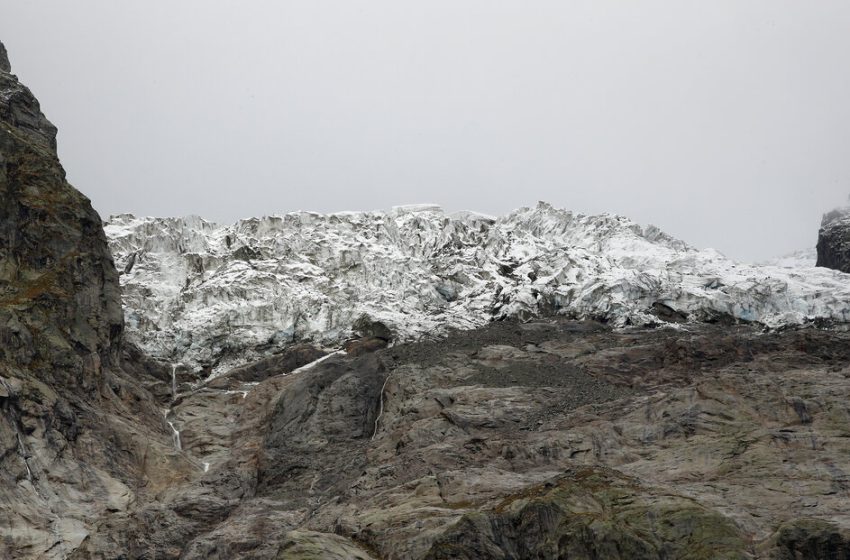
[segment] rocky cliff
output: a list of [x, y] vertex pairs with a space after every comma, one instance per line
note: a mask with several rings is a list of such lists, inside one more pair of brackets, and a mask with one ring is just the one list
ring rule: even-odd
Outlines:
[[7, 73], [11, 72], [11, 67], [5, 47], [1, 42], [0, 45], [0, 70]]
[[817, 248], [817, 266], [841, 271], [850, 274], [850, 209], [843, 208], [834, 210], [824, 215], [818, 237]]
[[[0, 519], [0, 557], [63, 558], [86, 538], [92, 519], [128, 507], [141, 480], [172, 452], [154, 400], [122, 367], [123, 316], [118, 279], [99, 217], [85, 197], [68, 184], [56, 154], [56, 128], [44, 117], [33, 94], [12, 75], [4, 49], [0, 44], [0, 412]], [[155, 452], [161, 438], [163, 454]], [[174, 458], [176, 473], [181, 459]]]
[[[542, 205], [501, 221], [479, 216], [446, 217], [432, 208], [400, 209], [393, 214], [295, 215], [218, 228], [199, 220], [114, 219], [108, 227], [126, 289], [128, 333], [124, 329], [119, 282], [99, 219], [86, 198], [67, 183], [55, 152], [56, 130], [43, 116], [33, 95], [11, 74], [0, 44], [0, 558], [33, 559], [509, 559], [814, 559], [850, 557], [850, 410], [850, 336], [840, 323], [817, 329], [807, 319], [841, 320], [849, 299], [841, 272], [743, 267], [617, 217], [579, 217]], [[607, 321], [576, 320], [582, 304]], [[153, 360], [133, 340], [160, 354]]]

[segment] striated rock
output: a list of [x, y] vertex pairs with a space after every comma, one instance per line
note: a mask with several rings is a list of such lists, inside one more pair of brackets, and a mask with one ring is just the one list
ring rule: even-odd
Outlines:
[[276, 496], [285, 495], [287, 499], [303, 503], [312, 492], [330, 492], [337, 494], [346, 490], [350, 482], [365, 464], [362, 443], [368, 441], [375, 429], [375, 422], [381, 406], [381, 392], [385, 377], [384, 367], [375, 355], [371, 354], [350, 360], [335, 359], [329, 360], [317, 367], [308, 375], [298, 376], [281, 395], [269, 420], [268, 428], [257, 476], [261, 491], [271, 492]]
[[293, 531], [287, 534], [278, 558], [312, 560], [371, 560], [372, 557], [352, 543], [337, 535], [319, 533], [308, 531]]
[[846, 272], [850, 272], [850, 209], [842, 207], [824, 215], [818, 236], [817, 249], [817, 266]]
[[[319, 558], [339, 556], [382, 558], [561, 558], [816, 558], [843, 545], [850, 450], [847, 378], [850, 374], [848, 333], [797, 329], [765, 333], [748, 326], [692, 325], [686, 329], [634, 329], [614, 331], [599, 324], [549, 320], [526, 323], [503, 321], [437, 341], [401, 344], [359, 356], [336, 354], [287, 375], [275, 375], [247, 388], [245, 397], [202, 389], [181, 398], [199, 411], [205, 399], [216, 410], [230, 410], [230, 421], [211, 425], [230, 446], [222, 445], [210, 469], [173, 486], [167, 497], [142, 504], [124, 520], [114, 517], [87, 541], [78, 558], [96, 557], [97, 543], [122, 542], [125, 549], [156, 558]], [[183, 453], [202, 454], [203, 447], [189, 441]]]

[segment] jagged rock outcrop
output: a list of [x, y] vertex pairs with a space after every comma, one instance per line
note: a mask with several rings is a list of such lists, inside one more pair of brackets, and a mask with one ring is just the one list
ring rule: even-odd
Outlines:
[[817, 249], [817, 266], [841, 271], [850, 274], [850, 208], [840, 208], [832, 211], [824, 215], [818, 236]]
[[85, 197], [68, 184], [56, 154], [56, 128], [44, 117], [33, 94], [11, 74], [4, 48], [0, 44], [0, 519], [0, 556], [19, 558], [64, 558], [87, 537], [92, 519], [129, 507], [142, 480], [151, 490], [186, 469], [180, 457], [167, 458], [171, 453], [167, 444], [157, 453], [157, 430], [163, 423], [152, 396], [121, 368], [123, 321], [118, 278], [99, 217]]
[[118, 363], [123, 320], [118, 279], [99, 217], [85, 197], [67, 183], [56, 153], [56, 128], [45, 118], [32, 94], [8, 72], [0, 72], [0, 225], [0, 301], [6, 329], [3, 334], [5, 358], [27, 366], [41, 362], [51, 363], [60, 353], [73, 362], [75, 354], [85, 361], [85, 373], [50, 381], [68, 382], [72, 378], [83, 389], [91, 389], [97, 382], [101, 369]]
[[11, 67], [5, 47], [1, 42], [0, 45], [0, 71], [7, 73], [11, 73]]

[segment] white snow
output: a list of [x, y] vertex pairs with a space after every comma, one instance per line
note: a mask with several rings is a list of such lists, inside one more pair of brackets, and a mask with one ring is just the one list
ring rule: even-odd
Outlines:
[[815, 266], [817, 259], [817, 253], [816, 248], [812, 247], [808, 249], [801, 250], [759, 263], [760, 265], [772, 266], [770, 265], [786, 268], [797, 268], [795, 269], [811, 268]]
[[657, 321], [649, 309], [659, 301], [697, 321], [715, 312], [772, 326], [800, 323], [817, 318], [847, 321], [850, 316], [850, 275], [813, 266], [809, 256], [758, 265], [736, 263], [714, 250], [697, 250], [652, 226], [642, 227], [623, 217], [611, 215], [584, 216], [541, 203], [497, 218], [469, 212], [447, 214], [434, 204], [398, 207], [386, 212], [350, 212], [324, 215], [310, 212], [247, 219], [222, 227], [199, 218], [136, 218], [127, 214], [110, 218], [105, 230], [119, 271], [133, 261], [131, 271], [121, 275], [128, 337], [156, 357], [193, 366], [212, 363], [219, 372], [298, 339], [336, 347], [351, 334], [351, 325], [362, 313], [388, 324], [403, 340], [440, 334], [448, 327], [473, 328], [496, 318], [515, 316], [525, 318], [548, 312], [607, 319], [619, 326]]
[[297, 373], [303, 372], [311, 369], [317, 365], [333, 357], [339, 355], [343, 355], [347, 353], [343, 350], [337, 350], [319, 358], [309, 363], [299, 367], [293, 370], [287, 375], [291, 375]]

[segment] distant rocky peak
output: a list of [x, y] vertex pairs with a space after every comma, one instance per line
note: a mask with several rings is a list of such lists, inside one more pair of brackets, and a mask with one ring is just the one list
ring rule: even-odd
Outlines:
[[832, 210], [824, 214], [819, 232], [817, 246], [817, 266], [838, 270], [843, 272], [850, 273], [850, 206], [844, 206]]
[[0, 44], [0, 71], [11, 73], [11, 67], [5, 47], [1, 41]]

